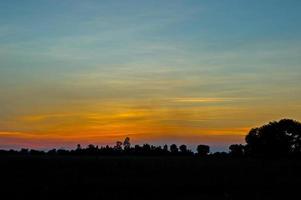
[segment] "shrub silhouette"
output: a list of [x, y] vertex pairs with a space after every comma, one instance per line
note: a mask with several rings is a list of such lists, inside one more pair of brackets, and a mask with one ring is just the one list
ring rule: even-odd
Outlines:
[[235, 157], [240, 157], [244, 156], [245, 152], [245, 146], [241, 144], [232, 144], [234, 145], [230, 145], [229, 149], [230, 151], [230, 155], [234, 156]]
[[294, 154], [301, 154], [301, 123], [294, 120], [288, 119], [283, 119], [279, 121], [274, 121], [260, 127], [251, 129], [245, 139], [247, 143], [245, 148], [246, 154], [256, 156], [282, 156]]
[[206, 145], [198, 145], [197, 147], [197, 151], [198, 155], [203, 156], [204, 156], [208, 155], [210, 151], [210, 147]]

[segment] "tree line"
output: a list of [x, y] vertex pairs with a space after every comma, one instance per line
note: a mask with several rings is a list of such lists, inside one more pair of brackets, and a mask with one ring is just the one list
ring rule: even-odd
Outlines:
[[193, 156], [195, 155], [204, 156], [208, 155], [210, 151], [210, 147], [207, 145], [197, 145], [197, 153], [195, 153], [189, 149], [184, 144], [179, 146], [175, 144], [170, 145], [158, 146], [147, 144], [140, 145], [136, 145], [132, 146], [130, 142], [130, 138], [128, 136], [123, 142], [119, 141], [116, 142], [115, 146], [101, 146], [90, 144], [84, 149], [79, 143], [76, 148], [72, 150], [60, 149], [52, 149], [48, 151], [44, 151], [32, 149], [24, 149], [24, 148], [19, 151], [13, 150], [0, 150], [0, 154], [29, 155], [112, 155], [110, 156], [118, 155], [150, 156]]
[[0, 150], [0, 155], [77, 155], [81, 156], [88, 155], [109, 155], [113, 156], [117, 155], [150, 156], [209, 156], [207, 155], [216, 156], [250, 157], [280, 157], [301, 155], [301, 123], [295, 120], [289, 119], [283, 119], [279, 121], [274, 121], [257, 128], [252, 128], [246, 136], [245, 138], [246, 144], [234, 144], [229, 146], [229, 152], [218, 152], [210, 154], [210, 146], [202, 144], [198, 145], [195, 152], [189, 149], [184, 144], [179, 146], [175, 144], [170, 145], [158, 146], [148, 144], [132, 146], [128, 136], [123, 142], [119, 141], [116, 142], [115, 146], [99, 146], [91, 144], [84, 148], [79, 144], [77, 145], [76, 149], [71, 150], [61, 149], [54, 149], [47, 151], [43, 151], [31, 149], [21, 149], [20, 151], [12, 150]]

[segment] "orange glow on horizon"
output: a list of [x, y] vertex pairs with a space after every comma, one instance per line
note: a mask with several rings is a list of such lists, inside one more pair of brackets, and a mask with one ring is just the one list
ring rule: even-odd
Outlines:
[[172, 98], [168, 99], [159, 99], [149, 102], [140, 100], [118, 101], [104, 101], [101, 103], [90, 103], [84, 102], [75, 106], [71, 104], [55, 108], [49, 107], [45, 110], [34, 113], [30, 112], [11, 120], [9, 127], [15, 127], [15, 129], [0, 130], [1, 145], [6, 144], [20, 144], [17, 146], [36, 146], [40, 147], [57, 145], [62, 146], [70, 144], [81, 143], [85, 144], [90, 143], [105, 145], [106, 144], [111, 144], [128, 136], [137, 143], [148, 143], [164, 141], [167, 143], [180, 142], [191, 144], [202, 143], [244, 143], [244, 136], [257, 124], [239, 120], [247, 116], [251, 118], [258, 118], [257, 115], [252, 116], [252, 108], [246, 107], [238, 107], [235, 105], [222, 104], [229, 102], [236, 101], [236, 99], [226, 98]]

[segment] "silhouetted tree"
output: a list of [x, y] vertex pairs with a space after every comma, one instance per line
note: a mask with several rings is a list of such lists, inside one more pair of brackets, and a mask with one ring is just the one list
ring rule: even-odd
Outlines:
[[131, 146], [130, 142], [130, 138], [128, 137], [126, 137], [123, 143], [124, 148], [125, 150], [129, 150]]
[[206, 145], [198, 145], [197, 147], [197, 151], [198, 155], [203, 156], [209, 155], [208, 154], [210, 151], [210, 147]]
[[74, 154], [81, 155], [83, 152], [83, 150], [80, 144], [77, 144], [77, 146], [74, 152], [76, 153]]
[[135, 145], [134, 149], [135, 153], [141, 153], [142, 149], [143, 148], [139, 145]]
[[124, 144], [120, 141], [117, 141], [116, 144], [117, 145], [113, 148], [116, 150], [121, 151], [122, 149], [122, 144]]
[[56, 155], [57, 154], [57, 150], [56, 149], [52, 149], [48, 151], [47, 154], [50, 155]]
[[229, 149], [230, 151], [230, 155], [234, 156], [235, 157], [239, 157], [244, 156], [244, 149], [245, 149], [244, 145], [238, 144], [232, 144], [234, 145], [230, 145]]
[[27, 149], [22, 148], [20, 152], [20, 154], [24, 155], [28, 155], [29, 154], [29, 150]]
[[287, 119], [281, 119], [283, 120], [271, 122], [267, 124], [260, 127], [251, 129], [246, 138], [246, 153], [249, 155], [274, 156], [276, 156], [301, 153], [301, 124], [295, 120]]
[[43, 151], [31, 149], [29, 153], [32, 155], [43, 155], [46, 153]]
[[168, 152], [168, 145], [165, 144], [163, 147], [163, 151]]
[[87, 148], [93, 150], [91, 149], [95, 149], [95, 146], [93, 144], [89, 144]]
[[182, 153], [186, 153], [187, 151], [187, 146], [185, 145], [181, 145], [179, 148]]
[[142, 148], [144, 152], [149, 152], [151, 150], [151, 146], [148, 144], [144, 144]]
[[218, 158], [225, 158], [229, 156], [229, 154], [225, 152], [216, 152], [212, 154], [213, 157]]
[[172, 144], [170, 147], [170, 152], [174, 154], [177, 153], [178, 153], [178, 148], [176, 144]]
[[68, 155], [69, 153], [69, 151], [64, 149], [59, 149], [55, 152], [59, 155]]

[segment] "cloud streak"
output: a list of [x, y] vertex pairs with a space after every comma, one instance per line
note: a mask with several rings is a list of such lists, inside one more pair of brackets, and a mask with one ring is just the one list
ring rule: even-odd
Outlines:
[[185, 98], [176, 98], [171, 100], [172, 102], [187, 103], [211, 103], [228, 102], [232, 102], [241, 100], [241, 98], [203, 98], [197, 97], [191, 98], [187, 98], [183, 97]]

